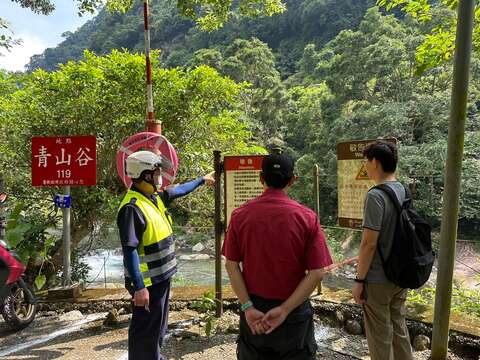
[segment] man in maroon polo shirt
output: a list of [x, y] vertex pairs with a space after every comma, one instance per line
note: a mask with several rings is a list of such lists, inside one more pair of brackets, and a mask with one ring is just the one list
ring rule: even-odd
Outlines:
[[240, 332], [237, 350], [237, 360], [315, 360], [316, 347], [313, 324], [313, 312], [308, 298], [324, 275], [324, 269], [333, 263], [322, 230], [316, 215], [313, 211], [290, 199], [286, 192], [288, 188], [294, 181], [294, 164], [292, 159], [285, 155], [273, 154], [265, 157], [262, 163], [261, 181], [264, 187], [264, 193], [240, 207], [233, 212], [222, 250], [223, 254], [226, 258], [226, 268], [233, 288], [241, 304], [240, 323]]

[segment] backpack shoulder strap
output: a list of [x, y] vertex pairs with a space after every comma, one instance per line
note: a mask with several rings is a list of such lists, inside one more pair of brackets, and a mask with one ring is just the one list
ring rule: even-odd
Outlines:
[[408, 201], [412, 202], [413, 198], [412, 200], [412, 195], [410, 190], [409, 187], [403, 184], [402, 184], [404, 188], [405, 192], [405, 201]]
[[400, 213], [402, 209], [402, 205], [396, 195], [393, 189], [387, 185], [385, 184], [379, 184], [374, 187], [384, 192], [390, 199], [399, 213]]

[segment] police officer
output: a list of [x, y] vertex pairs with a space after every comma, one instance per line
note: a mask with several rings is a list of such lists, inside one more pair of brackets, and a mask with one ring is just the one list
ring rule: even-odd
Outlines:
[[157, 155], [149, 151], [138, 151], [128, 156], [126, 160], [126, 172], [132, 180], [132, 185], [124, 197], [120, 205], [117, 220], [123, 252], [125, 271], [125, 278], [126, 286], [133, 298], [133, 309], [128, 338], [129, 360], [160, 360], [165, 359], [159, 352], [167, 331], [168, 321], [168, 309], [171, 278], [177, 270], [171, 220], [166, 207], [171, 200], [189, 193], [204, 183], [213, 184], [214, 180], [212, 173], [187, 183], [162, 191], [157, 191], [157, 186], [161, 185], [161, 177], [162, 159]]

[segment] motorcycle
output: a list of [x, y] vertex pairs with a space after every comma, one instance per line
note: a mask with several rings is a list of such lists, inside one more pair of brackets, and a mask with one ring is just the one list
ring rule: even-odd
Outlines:
[[[16, 331], [26, 328], [34, 319], [37, 312], [37, 302], [32, 287], [24, 281], [24, 268], [15, 252], [9, 249], [6, 243], [0, 237], [0, 268], [1, 272], [2, 266], [9, 269], [9, 276], [4, 286], [0, 280], [0, 313], [4, 319], [8, 327], [12, 330]], [[2, 235], [4, 226], [3, 222], [4, 218], [0, 215], [0, 236]], [[0, 205], [6, 200], [6, 196], [0, 193]]]

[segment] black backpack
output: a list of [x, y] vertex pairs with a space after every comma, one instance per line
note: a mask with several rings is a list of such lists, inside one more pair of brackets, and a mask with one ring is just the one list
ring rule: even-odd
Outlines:
[[406, 195], [405, 201], [401, 204], [392, 188], [385, 184], [381, 184], [374, 187], [386, 193], [397, 209], [398, 215], [391, 252], [386, 259], [383, 255], [380, 246], [378, 247], [384, 270], [386, 277], [392, 282], [400, 287], [414, 289], [421, 287], [428, 279], [432, 270], [435, 258], [435, 254], [432, 249], [431, 228], [429, 224], [414, 210], [410, 192], [404, 185]]

